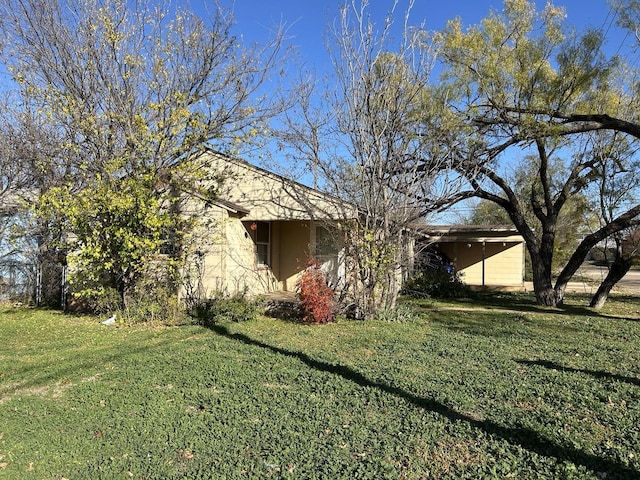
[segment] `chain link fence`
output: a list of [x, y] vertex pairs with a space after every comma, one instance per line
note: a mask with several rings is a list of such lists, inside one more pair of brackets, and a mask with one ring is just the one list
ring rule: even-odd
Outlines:
[[36, 287], [36, 273], [33, 264], [28, 262], [13, 260], [5, 260], [0, 262], [0, 301], [7, 302], [20, 302], [29, 303], [33, 301], [34, 294]]
[[36, 264], [32, 262], [16, 260], [0, 260], [0, 302], [18, 302], [40, 306], [46, 306], [56, 308], [64, 308], [66, 304], [66, 266], [55, 263], [48, 263]]

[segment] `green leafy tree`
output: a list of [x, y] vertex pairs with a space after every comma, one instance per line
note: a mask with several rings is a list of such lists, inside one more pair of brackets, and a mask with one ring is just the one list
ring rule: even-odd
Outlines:
[[[552, 268], [553, 272], [559, 272], [564, 266], [573, 253], [581, 235], [588, 231], [588, 227], [594, 224], [595, 217], [592, 213], [592, 206], [584, 192], [577, 192], [569, 198], [559, 213], [556, 223]], [[529, 199], [537, 191], [541, 190], [540, 180], [538, 176], [539, 166], [536, 161], [536, 157], [526, 157], [509, 179], [517, 196], [522, 199]], [[504, 208], [492, 201], [481, 199], [473, 208], [470, 216], [466, 219], [467, 223], [484, 225], [499, 224], [511, 224], [512, 220]], [[522, 201], [523, 213], [527, 223], [531, 225], [534, 231], [542, 231], [543, 226], [533, 210], [530, 202]], [[556, 159], [555, 164], [550, 166], [550, 176], [557, 181], [567, 175], [566, 168]], [[527, 255], [527, 272], [531, 275], [531, 260]], [[560, 185], [556, 185], [555, 190], [559, 189]]]
[[73, 237], [64, 243], [69, 250], [69, 264], [71, 272], [76, 273], [72, 277], [72, 289], [90, 304], [109, 294], [109, 288], [116, 292], [123, 302], [132, 296], [134, 286], [144, 273], [147, 265], [160, 252], [164, 242], [166, 229], [174, 226], [169, 212], [160, 209], [152, 177], [148, 176], [145, 182], [133, 177], [126, 177], [115, 182], [107, 177], [98, 181], [92, 186], [71, 193], [66, 187], [52, 188], [47, 194], [46, 200], [36, 212], [42, 217], [54, 217], [62, 231], [73, 232]]
[[[594, 174], [602, 162], [617, 165], [603, 151], [583, 155], [591, 133], [613, 131], [629, 136], [634, 143], [640, 138], [640, 125], [636, 119], [635, 77], [623, 68], [619, 58], [606, 56], [602, 49], [604, 33], [598, 30], [588, 30], [579, 35], [565, 27], [563, 10], [550, 4], [538, 13], [534, 3], [523, 0], [507, 0], [502, 14], [492, 13], [479, 25], [464, 31], [460, 20], [452, 21], [441, 34], [443, 68], [447, 97], [443, 98], [457, 117], [458, 128], [447, 136], [447, 146], [456, 158], [456, 172], [466, 179], [468, 185], [453, 201], [474, 197], [490, 201], [503, 208], [524, 238], [531, 259], [534, 288], [537, 301], [545, 306], [562, 304], [566, 284], [580, 266], [589, 250], [600, 241], [627, 227], [640, 213], [640, 205], [632, 204], [617, 212], [616, 216], [583, 239], [571, 255], [553, 283], [553, 264], [559, 221], [571, 204], [570, 199], [585, 193], [594, 180]], [[536, 180], [526, 197], [520, 196], [517, 187], [504, 173], [504, 161], [530, 156], [535, 155]], [[529, 211], [534, 212], [538, 228], [527, 219]], [[557, 176], [552, 167], [557, 161], [564, 165]]]
[[38, 168], [49, 169], [56, 165], [63, 166], [54, 189], [45, 189], [32, 200], [59, 232], [64, 227], [73, 240], [66, 248], [81, 247], [75, 258], [84, 278], [117, 286], [123, 300], [144, 267], [145, 262], [158, 248], [160, 230], [171, 230], [177, 245], [185, 245], [179, 237], [186, 233], [179, 215], [166, 215], [180, 206], [181, 196], [193, 194], [205, 199], [215, 194], [216, 179], [206, 179], [206, 169], [195, 161], [205, 142], [230, 152], [264, 130], [268, 120], [280, 107], [276, 94], [267, 98], [258, 92], [280, 59], [281, 34], [266, 46], [244, 47], [231, 33], [233, 15], [214, 3], [204, 19], [183, 8], [154, 2], [118, 0], [7, 0], [0, 5], [0, 30], [5, 41], [2, 59], [11, 74], [23, 108], [54, 131], [55, 149], [39, 152], [33, 143], [33, 156], [39, 155]]

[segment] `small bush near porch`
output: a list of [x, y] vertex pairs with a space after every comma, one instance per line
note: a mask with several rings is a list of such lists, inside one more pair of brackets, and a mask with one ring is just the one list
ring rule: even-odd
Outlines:
[[638, 298], [614, 297], [601, 313], [569, 306], [562, 310], [537, 308], [528, 296], [495, 295], [467, 301], [415, 301], [410, 305], [421, 314], [405, 323], [339, 321], [328, 325], [309, 325], [266, 319], [201, 327], [104, 326], [94, 317], [71, 317], [55, 312], [0, 307], [0, 479], [181, 478], [351, 478], [391, 479], [458, 478], [627, 479], [640, 477], [640, 308]]

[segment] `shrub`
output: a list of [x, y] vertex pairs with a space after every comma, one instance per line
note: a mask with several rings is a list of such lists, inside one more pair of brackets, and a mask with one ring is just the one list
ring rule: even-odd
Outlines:
[[383, 321], [393, 323], [400, 323], [409, 322], [414, 320], [418, 318], [419, 316], [415, 309], [408, 305], [397, 305], [395, 309], [386, 309], [379, 311], [376, 315], [377, 319]]
[[316, 260], [310, 260], [307, 267], [296, 285], [297, 289], [297, 297], [302, 306], [303, 312], [303, 320], [312, 323], [327, 323], [333, 321], [335, 317], [334, 304], [334, 290], [328, 285], [327, 276]]
[[420, 298], [434, 297], [439, 298], [456, 298], [468, 296], [469, 292], [469, 288], [462, 282], [458, 274], [448, 272], [439, 268], [438, 270], [425, 270], [420, 272], [406, 281], [402, 289], [402, 293], [411, 297]]
[[80, 293], [76, 292], [72, 290], [68, 296], [68, 300], [64, 306], [65, 309], [72, 312], [91, 313], [98, 315], [102, 315], [111, 314], [115, 312], [121, 312], [122, 308], [122, 298], [115, 288], [109, 287], [100, 287], [90, 292], [86, 289]]
[[277, 318], [287, 320], [300, 321], [303, 317], [303, 312], [301, 304], [297, 301], [279, 300], [269, 300], [266, 304], [264, 312], [265, 315], [273, 318]]
[[259, 302], [249, 300], [245, 295], [241, 294], [230, 296], [221, 293], [198, 303], [189, 309], [189, 314], [201, 324], [205, 326], [211, 326], [219, 322], [224, 321], [238, 322], [257, 319], [260, 310], [259, 306]]
[[74, 309], [90, 311], [100, 315], [118, 311], [121, 307], [121, 303], [122, 303], [120, 295], [114, 288], [108, 287], [104, 287], [103, 289], [97, 290], [91, 295], [86, 295], [82, 296], [78, 295], [74, 295], [73, 300]]
[[180, 325], [185, 323], [187, 319], [185, 314], [183, 305], [177, 294], [166, 288], [159, 287], [148, 290], [146, 293], [136, 290], [135, 294], [129, 299], [125, 308], [121, 309], [120, 316], [125, 323], [159, 323], [167, 325]]

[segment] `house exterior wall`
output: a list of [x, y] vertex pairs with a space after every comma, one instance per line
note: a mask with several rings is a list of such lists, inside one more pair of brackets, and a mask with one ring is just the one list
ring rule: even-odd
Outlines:
[[256, 244], [251, 229], [251, 223], [236, 218], [228, 222], [226, 236], [227, 243], [226, 248], [226, 291], [231, 294], [245, 292], [250, 295], [257, 295], [277, 290], [278, 284], [272, 266], [257, 265], [256, 257]]
[[229, 216], [225, 210], [217, 208], [207, 212], [209, 223], [206, 230], [200, 233], [209, 241], [207, 245], [203, 242], [197, 247], [202, 248], [203, 257], [202, 260], [202, 272], [193, 272], [196, 274], [201, 273], [202, 286], [204, 295], [208, 297], [218, 292], [224, 292], [226, 289], [226, 242], [226, 233]]
[[491, 285], [510, 286], [522, 286], [524, 281], [524, 252], [523, 243], [513, 243], [505, 242], [504, 246], [500, 243], [486, 243], [485, 264], [485, 282]]
[[[189, 205], [190, 215], [197, 211], [199, 222], [198, 230], [190, 240], [194, 243], [188, 246], [190, 254], [185, 274], [189, 275], [193, 288], [198, 284], [198, 293], [206, 299], [220, 293], [227, 294], [246, 293], [250, 295], [256, 295], [277, 289], [277, 282], [271, 268], [256, 265], [256, 249], [254, 239], [251, 234], [250, 223], [242, 221], [241, 216], [218, 206], [198, 206], [193, 201]], [[196, 264], [200, 264], [200, 269], [193, 268]]]
[[[348, 207], [335, 198], [239, 160], [206, 150], [201, 157], [202, 168], [212, 169], [224, 179], [217, 195], [224, 202], [211, 202], [198, 217], [209, 219], [212, 226], [209, 235], [216, 240], [206, 247], [202, 279], [203, 289], [209, 295], [219, 291], [229, 294], [244, 292], [252, 296], [277, 291], [295, 291], [296, 282], [300, 277], [313, 250], [313, 233], [316, 221], [335, 220], [349, 214]], [[268, 222], [270, 226], [269, 266], [257, 264], [255, 231], [251, 228], [254, 223]], [[189, 209], [203, 208], [204, 202], [200, 201], [201, 205]], [[199, 201], [193, 200], [194, 206]]]
[[[296, 284], [311, 257], [316, 255], [315, 234], [317, 226], [333, 225], [347, 218], [354, 218], [358, 213], [354, 206], [348, 205], [336, 198], [240, 160], [205, 149], [199, 158], [201, 168], [222, 179], [221, 184], [204, 185], [216, 189], [216, 200], [198, 199], [197, 192], [189, 198], [186, 210], [191, 216], [195, 212], [198, 220], [206, 219], [211, 226], [208, 232], [209, 239], [198, 238], [193, 241], [203, 241], [202, 247], [193, 243], [192, 248], [203, 251], [201, 289], [207, 297], [219, 292], [230, 294], [242, 292], [252, 295], [281, 291], [295, 292]], [[320, 259], [335, 285], [344, 284], [344, 255], [338, 253], [345, 250], [342, 245], [337, 253]], [[256, 238], [263, 231], [264, 224], [270, 224], [268, 263], [265, 259], [265, 242]]]
[[206, 296], [211, 296], [216, 293], [234, 294], [243, 293], [254, 296], [276, 291], [295, 291], [295, 285], [304, 268], [309, 255], [310, 234], [309, 221], [296, 221], [270, 222], [270, 266], [257, 265], [256, 246], [251, 226], [253, 222], [229, 214], [220, 208], [208, 215], [216, 219], [212, 224], [210, 234], [214, 241], [206, 247], [203, 265], [202, 286]]
[[453, 261], [456, 270], [461, 276], [462, 281], [468, 285], [475, 286], [500, 286], [511, 287], [522, 286], [524, 281], [524, 243], [513, 241], [508, 242], [492, 241], [474, 241], [462, 241], [452, 242], [440, 241], [437, 248]]
[[274, 222], [279, 228], [280, 235], [278, 244], [280, 253], [279, 258], [279, 270], [280, 289], [283, 291], [295, 291], [295, 286], [303, 271], [310, 256], [309, 246], [311, 241], [310, 234], [310, 226], [309, 222], [303, 221], [288, 221], [284, 222]]

